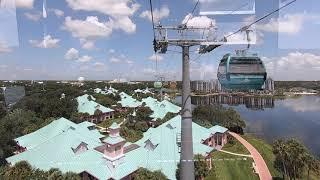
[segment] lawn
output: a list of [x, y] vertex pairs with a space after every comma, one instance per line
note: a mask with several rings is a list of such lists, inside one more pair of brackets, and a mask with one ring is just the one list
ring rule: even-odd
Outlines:
[[[282, 179], [282, 174], [273, 167], [273, 162], [275, 158], [275, 157], [272, 152], [272, 146], [264, 141], [260, 139], [258, 139], [250, 135], [243, 135], [242, 137], [245, 139], [252, 145], [257, 149], [264, 159], [274, 179]], [[315, 174], [314, 172], [310, 172], [310, 180], [316, 180], [320, 179], [320, 177]], [[307, 174], [305, 170], [303, 177], [303, 179], [307, 179]]]
[[275, 169], [273, 165], [273, 160], [274, 162], [275, 157], [273, 154], [272, 150], [272, 146], [267, 143], [264, 141], [260, 139], [258, 139], [252, 136], [248, 135], [243, 135], [242, 137], [247, 140], [250, 144], [256, 148], [261, 155], [265, 161], [268, 167], [271, 174], [274, 178], [278, 177], [278, 178], [282, 177], [281, 173], [280, 173]]
[[[210, 172], [210, 174], [204, 179], [209, 180], [213, 180], [217, 179], [222, 180], [235, 180], [233, 179], [242, 180], [255, 180], [259, 179], [258, 175], [253, 172], [252, 165], [253, 159], [251, 158], [246, 158], [229, 154], [228, 154], [221, 152], [216, 151], [211, 153], [213, 159], [213, 163], [214, 167]], [[234, 140], [233, 143], [229, 143], [224, 146], [223, 150], [235, 153], [244, 154], [249, 154], [248, 150], [241, 144], [236, 140]]]

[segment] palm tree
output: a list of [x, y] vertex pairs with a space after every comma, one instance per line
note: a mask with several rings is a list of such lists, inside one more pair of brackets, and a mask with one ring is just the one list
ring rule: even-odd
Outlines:
[[273, 155], [274, 153], [277, 158], [275, 158], [281, 160], [282, 169], [281, 167], [280, 171], [281, 170], [283, 174], [283, 178], [284, 180], [287, 175], [287, 169], [285, 161], [287, 158], [287, 151], [286, 146], [284, 141], [280, 139], [281, 140], [276, 140], [273, 144]]
[[196, 156], [195, 154], [194, 160], [195, 160], [194, 164], [195, 170], [195, 178], [201, 180], [209, 174], [209, 170], [207, 165], [206, 160], [201, 154], [197, 154]]

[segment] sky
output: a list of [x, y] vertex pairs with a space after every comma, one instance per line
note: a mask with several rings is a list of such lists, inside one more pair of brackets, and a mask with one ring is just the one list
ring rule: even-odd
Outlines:
[[[46, 0], [45, 17], [43, 11], [43, 0], [1, 0], [0, 17], [0, 80], [75, 80], [79, 77], [83, 77], [88, 80], [112, 80], [118, 78], [124, 78], [128, 80], [157, 80], [157, 76], [162, 75], [168, 80], [181, 80], [181, 48], [172, 46], [166, 54], [154, 54], [152, 45], [153, 35], [149, 4], [147, 0]], [[316, 0], [303, 1], [299, 0], [293, 4], [252, 26], [254, 33], [251, 38], [256, 42], [249, 51], [259, 53], [267, 68], [268, 75], [276, 80], [320, 80], [320, 45], [319, 41], [320, 17], [320, 2]], [[154, 8], [155, 22], [164, 25], [178, 25], [188, 20], [188, 26], [208, 27], [212, 25], [217, 29], [215, 35], [218, 39], [263, 16], [279, 6], [279, 0], [261, 0], [255, 2], [255, 13], [238, 15], [235, 11], [248, 10], [244, 5], [254, 2], [254, 0], [240, 0], [232, 1], [240, 7], [233, 10], [232, 14], [226, 15], [218, 15], [213, 13], [208, 15], [200, 15], [206, 3], [218, 8], [211, 11], [216, 12], [225, 8], [230, 11], [228, 4], [223, 0], [199, 0], [199, 4], [192, 15], [190, 14], [197, 0], [152, 0]], [[190, 52], [191, 66], [191, 80], [203, 80], [216, 79], [216, 72], [221, 58], [224, 54], [245, 48], [246, 44], [239, 44], [234, 45], [225, 45], [218, 48], [214, 51], [200, 56], [197, 52], [197, 47], [192, 47]], [[236, 34], [227, 40], [231, 42], [243, 42], [244, 38], [241, 34]], [[192, 34], [199, 37], [201, 33]], [[252, 5], [248, 5], [249, 9], [252, 10]], [[204, 11], [210, 11], [209, 7]]]

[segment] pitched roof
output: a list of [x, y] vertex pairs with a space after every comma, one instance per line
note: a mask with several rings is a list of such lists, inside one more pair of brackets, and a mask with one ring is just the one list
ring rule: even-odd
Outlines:
[[142, 105], [142, 102], [139, 101], [135, 99], [131, 96], [123, 92], [122, 92], [119, 94], [121, 98], [120, 102], [119, 100], [118, 103], [120, 103], [122, 107], [127, 107], [134, 108]]
[[96, 100], [91, 96], [90, 96], [92, 100], [90, 100], [88, 99], [89, 95], [85, 94], [85, 95], [77, 97], [78, 107], [78, 112], [84, 113], [88, 113], [90, 115], [94, 115], [94, 113], [98, 108], [101, 112], [105, 113], [114, 111], [115, 110], [106, 107], [102, 105], [97, 103], [93, 100]]

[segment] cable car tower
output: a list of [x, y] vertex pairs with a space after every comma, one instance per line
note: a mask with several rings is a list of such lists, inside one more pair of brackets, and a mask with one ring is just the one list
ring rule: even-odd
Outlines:
[[[256, 23], [296, 1], [297, 0], [293, 0], [280, 8], [268, 14], [248, 25], [241, 28], [237, 31], [224, 37], [219, 39], [215, 37], [216, 28], [212, 24], [208, 27], [204, 27], [188, 26], [188, 22], [192, 16], [200, 0], [198, 0], [193, 9], [192, 12], [187, 21], [180, 25], [176, 26], [163, 26], [159, 23], [156, 27], [154, 23], [152, 0], [149, 0], [151, 12], [153, 31], [154, 38], [153, 43], [153, 48], [155, 53], [166, 53], [169, 46], [174, 46], [181, 47], [182, 51], [182, 109], [180, 113], [182, 118], [181, 123], [181, 145], [180, 168], [180, 179], [184, 180], [189, 179], [194, 179], [194, 164], [193, 157], [194, 155], [193, 150], [192, 127], [191, 93], [190, 86], [190, 59], [189, 55], [190, 51], [190, 47], [196, 46], [200, 46], [199, 50], [199, 54], [202, 54], [210, 52], [220, 46], [227, 43], [227, 38], [240, 32], [250, 33], [249, 28]], [[201, 36], [198, 38], [191, 37], [188, 35], [193, 33]], [[205, 36], [200, 33], [201, 32], [207, 32]]]

